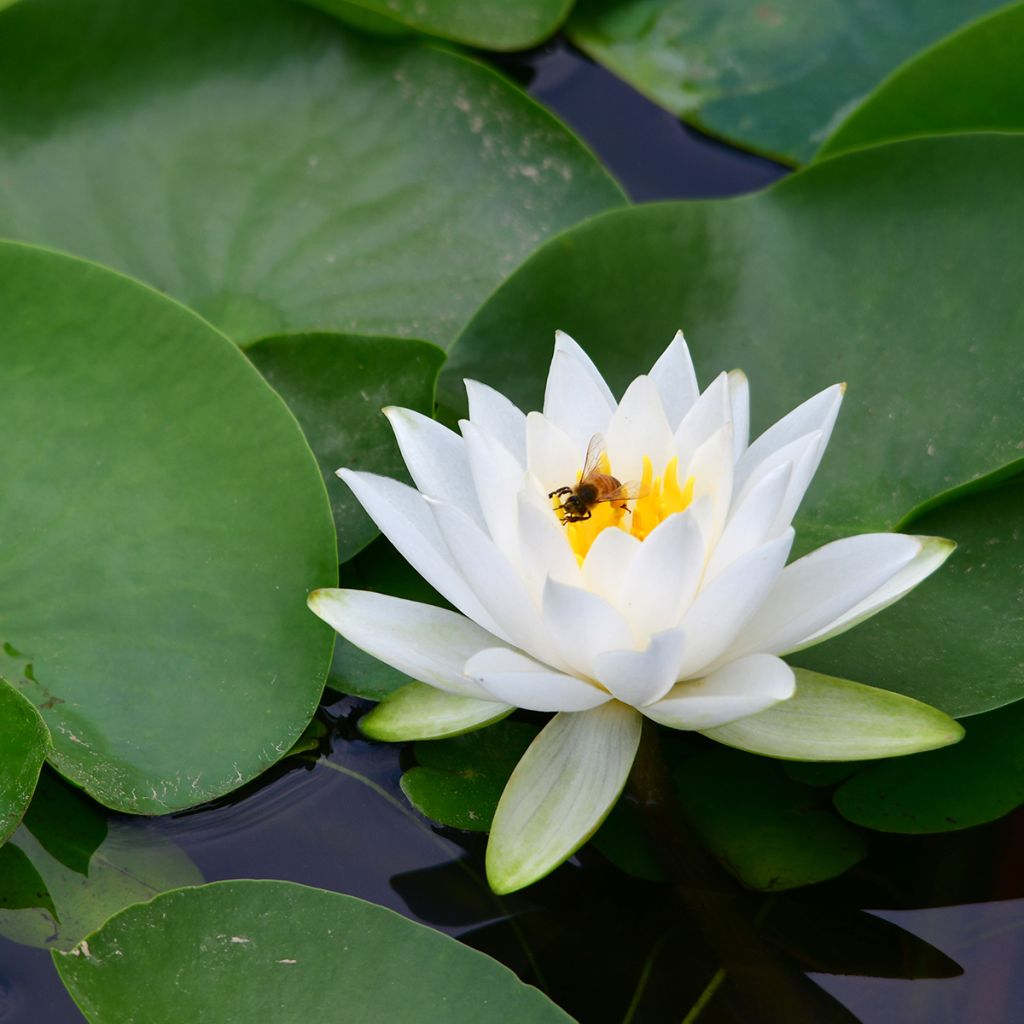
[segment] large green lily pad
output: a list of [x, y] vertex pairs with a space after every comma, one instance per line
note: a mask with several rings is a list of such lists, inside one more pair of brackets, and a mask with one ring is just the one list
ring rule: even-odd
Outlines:
[[12, 659], [6, 645], [0, 651], [0, 845], [14, 832], [28, 806], [49, 747], [49, 734], [37, 710], [5, 677]]
[[580, 0], [569, 23], [569, 35], [576, 44], [666, 108], [703, 129], [751, 149], [797, 163], [807, 161], [844, 113], [889, 73], [920, 50], [969, 21], [1001, 5], [994, 0], [767, 0]]
[[545, 237], [599, 210], [624, 203], [622, 193], [596, 161], [562, 125], [505, 79], [472, 59], [419, 44], [381, 42], [351, 33], [325, 14], [285, 0], [247, 0], [243, 12], [232, 0], [34, 0], [0, 14], [0, 234], [54, 246], [123, 270], [188, 303], [239, 342], [274, 334], [321, 330], [420, 337], [447, 344], [480, 302]]
[[0, 449], [0, 476], [5, 481], [0, 526], [4, 549], [0, 579], [0, 637], [25, 660], [20, 679], [10, 681], [38, 708], [53, 737], [53, 766], [105, 805], [131, 812], [160, 813], [209, 800], [248, 781], [285, 754], [318, 705], [331, 653], [332, 635], [304, 608], [307, 591], [336, 579], [336, 545], [322, 479], [294, 418], [235, 346], [192, 313], [147, 288], [93, 264], [16, 243], [0, 243], [0, 339], [5, 417], [17, 426]]
[[[960, 546], [947, 563], [912, 593], [877, 616], [830, 641], [792, 656], [794, 662], [824, 673], [855, 666], [862, 679], [878, 686], [899, 691], [941, 708], [955, 717], [971, 715], [1015, 701], [1024, 696], [1024, 478], [1018, 478], [993, 490], [964, 497], [914, 520], [907, 528], [909, 532], [950, 537]], [[974, 723], [965, 723], [969, 735]]]
[[346, 20], [352, 19], [352, 8], [385, 18], [392, 22], [418, 31], [489, 50], [506, 51], [526, 49], [542, 42], [554, 33], [571, 8], [573, 0], [516, 0], [515, 4], [506, 0], [346, 0], [306, 0], [325, 11], [338, 13]]
[[864, 826], [881, 831], [903, 833], [930, 833], [957, 830], [993, 821], [1024, 803], [1024, 745], [1020, 742], [1024, 723], [1024, 703], [1020, 702], [969, 720], [964, 740], [955, 747], [888, 761], [861, 771], [842, 785], [834, 795], [835, 804], [845, 818]]
[[[582, 342], [617, 389], [648, 368], [678, 327], [685, 327], [703, 383], [720, 370], [740, 365], [750, 377], [755, 433], [821, 388], [842, 379], [850, 385], [828, 452], [798, 518], [798, 545], [803, 551], [836, 537], [904, 526], [912, 513], [1024, 465], [1024, 365], [1019, 356], [1024, 323], [1018, 225], [1024, 217], [1024, 136], [977, 135], [918, 140], [862, 151], [820, 163], [757, 195], [723, 202], [665, 203], [602, 215], [546, 244], [483, 306], [455, 347], [441, 379], [446, 402], [458, 404], [461, 376], [479, 378], [505, 391], [525, 408], [539, 408], [555, 328], [562, 328]], [[1018, 638], [994, 634], [997, 650], [980, 656], [987, 664], [984, 686], [965, 685], [964, 670], [975, 660], [978, 637], [990, 634], [990, 613], [961, 593], [985, 547], [972, 545], [963, 526], [964, 551], [954, 556], [962, 586], [931, 585], [958, 626], [943, 638], [944, 660], [926, 691], [911, 683], [920, 642], [894, 632], [885, 649], [900, 662], [877, 674], [855, 659], [829, 661], [829, 673], [902, 689], [964, 715], [1024, 696], [1019, 671], [1000, 680], [994, 664], [1008, 665]], [[1003, 595], [1014, 593], [1008, 576], [991, 564], [985, 570]]]
[[317, 458], [330, 497], [338, 537], [340, 562], [350, 559], [375, 538], [379, 532], [346, 486], [337, 477], [335, 471], [342, 466], [409, 480], [392, 430], [380, 410], [387, 405], [399, 405], [432, 416], [437, 376], [444, 359], [443, 352], [434, 345], [412, 340], [371, 338], [352, 335], [313, 334], [265, 339], [247, 348], [246, 353], [295, 414]]
[[69, 954], [53, 955], [61, 978], [87, 1019], [95, 1024], [145, 1019], [148, 1024], [247, 1024], [252, 1021], [387, 1021], [396, 1024], [568, 1024], [572, 1019], [535, 989], [522, 983], [503, 965], [445, 935], [353, 897], [285, 882], [248, 880], [223, 882], [171, 892], [118, 914]]
[[1021, 73], [1021, 55], [1024, 50], [1024, 4], [1016, 4], [971, 24], [943, 40], [896, 71], [845, 119], [820, 149], [819, 157], [886, 141], [918, 135], [978, 131], [1024, 131], [1024, 77]]

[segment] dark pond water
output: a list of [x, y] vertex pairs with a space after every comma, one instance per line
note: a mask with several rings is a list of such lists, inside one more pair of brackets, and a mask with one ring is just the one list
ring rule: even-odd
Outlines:
[[[584, 1024], [679, 1024], [720, 965], [701, 937], [708, 923], [689, 915], [695, 906], [715, 915], [714, 900], [625, 877], [591, 849], [525, 894], [500, 900], [482, 882], [482, 837], [433, 828], [409, 808], [397, 785], [408, 752], [359, 740], [354, 724], [365, 703], [329, 695], [319, 715], [327, 730], [319, 763], [314, 754], [290, 759], [224, 804], [157, 821], [118, 819], [141, 837], [156, 835], [178, 843], [208, 881], [242, 877], [285, 879], [356, 895], [438, 928], [492, 954], [541, 987]], [[787, 954], [772, 964], [738, 951], [735, 968], [699, 1018], [705, 1024], [905, 1024], [1017, 1024], [1024, 1017], [1024, 818], [1018, 813], [991, 825], [937, 838], [873, 837], [870, 857], [840, 880], [768, 898], [754, 897], [739, 910]], [[589, 142], [637, 201], [731, 195], [762, 188], [786, 170], [693, 133], [606, 73], [559, 46], [537, 54], [503, 59], [506, 71], [523, 81]], [[5, 1024], [81, 1024], [81, 1017], [59, 985], [47, 952], [0, 939], [0, 1020]]]

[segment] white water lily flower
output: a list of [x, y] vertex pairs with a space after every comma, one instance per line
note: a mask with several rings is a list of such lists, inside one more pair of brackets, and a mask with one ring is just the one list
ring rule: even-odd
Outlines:
[[[458, 613], [374, 593], [323, 589], [310, 595], [310, 607], [356, 646], [421, 682], [399, 691], [363, 719], [366, 734], [392, 740], [450, 736], [494, 722], [516, 708], [557, 713], [527, 751], [509, 781], [495, 816], [487, 853], [487, 874], [494, 890], [505, 893], [529, 884], [565, 860], [595, 831], [622, 791], [638, 746], [643, 716], [673, 729], [698, 730], [737, 746], [779, 756], [813, 759], [883, 756], [942, 745], [959, 738], [959, 727], [939, 712], [905, 698], [845, 682], [830, 689], [810, 673], [797, 701], [795, 671], [779, 657], [844, 631], [902, 596], [941, 564], [954, 545], [939, 539], [879, 533], [839, 540], [786, 565], [794, 537], [791, 521], [823, 455], [845, 390], [837, 384], [812, 397], [748, 445], [748, 389], [742, 372], [723, 373], [701, 394], [686, 344], [679, 333], [648, 374], [634, 380], [618, 404], [594, 364], [571, 337], [558, 333], [542, 411], [525, 414], [492, 388], [467, 380], [470, 415], [457, 434], [416, 411], [385, 409], [416, 488], [365, 472], [338, 470], [384, 535]], [[831, 722], [853, 706], [853, 736], [836, 734]], [[595, 495], [577, 487], [585, 467], [602, 475]], [[612, 500], [592, 502], [621, 483], [632, 482]], [[794, 708], [785, 716], [768, 711], [784, 701]], [[584, 467], [588, 448], [600, 461]]]

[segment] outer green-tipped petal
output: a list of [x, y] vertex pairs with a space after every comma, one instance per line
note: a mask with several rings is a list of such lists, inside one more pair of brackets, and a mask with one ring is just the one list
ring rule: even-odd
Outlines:
[[360, 731], [369, 738], [389, 742], [450, 737], [473, 731], [500, 720], [515, 710], [512, 706], [495, 702], [453, 695], [418, 682], [413, 682], [390, 694], [358, 722]]
[[703, 734], [723, 744], [763, 755], [792, 760], [821, 761], [846, 761], [898, 756], [942, 747], [960, 741], [965, 731], [955, 720], [933, 707], [900, 694], [796, 668], [797, 692], [792, 698], [761, 713], [721, 727], [705, 730]]
[[540, 879], [568, 858], [594, 834], [620, 795], [626, 781], [640, 741], [642, 719], [636, 711], [620, 703], [611, 702], [585, 712], [558, 714], [538, 735], [516, 767], [500, 799], [493, 821], [486, 857], [487, 877], [492, 889], [499, 894], [513, 892]]

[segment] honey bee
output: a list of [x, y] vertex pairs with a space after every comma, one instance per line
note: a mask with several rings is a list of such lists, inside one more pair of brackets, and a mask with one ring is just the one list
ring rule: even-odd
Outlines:
[[625, 502], [641, 496], [639, 487], [632, 484], [623, 484], [615, 477], [601, 471], [601, 457], [604, 452], [604, 442], [601, 434], [594, 434], [589, 443], [580, 480], [573, 486], [563, 486], [549, 493], [548, 498], [560, 498], [558, 509], [563, 525], [591, 519], [593, 506], [602, 502], [610, 502], [626, 511]]

